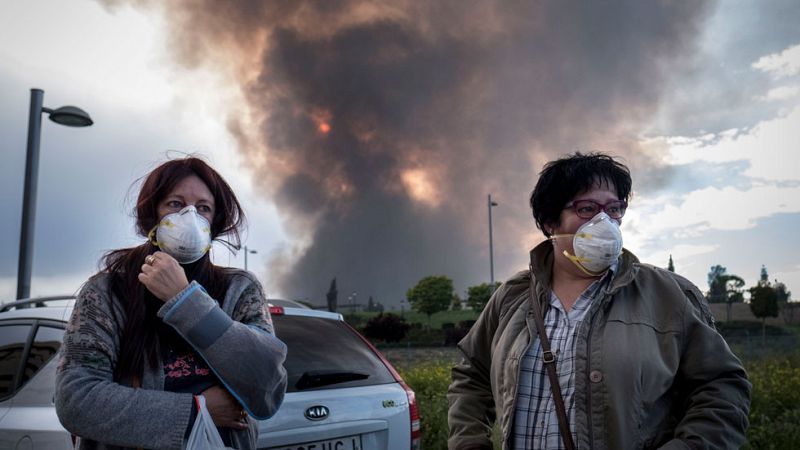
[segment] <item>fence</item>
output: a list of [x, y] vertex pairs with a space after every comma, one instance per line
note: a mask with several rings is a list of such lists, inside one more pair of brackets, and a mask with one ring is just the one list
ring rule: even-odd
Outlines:
[[[730, 318], [728, 318], [728, 305], [724, 303], [713, 303], [709, 305], [712, 313], [717, 321], [753, 321], [760, 322], [760, 319], [756, 318], [751, 312], [749, 303], [734, 303], [730, 304]], [[782, 326], [789, 325], [800, 325], [800, 302], [788, 302], [780, 305], [778, 317], [765, 319], [768, 325]]]

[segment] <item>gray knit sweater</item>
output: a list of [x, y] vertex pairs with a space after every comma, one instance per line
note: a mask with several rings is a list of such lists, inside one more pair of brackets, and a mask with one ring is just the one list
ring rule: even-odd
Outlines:
[[[164, 391], [164, 371], [161, 361], [157, 367], [146, 366], [140, 390], [132, 388], [130, 380], [115, 381], [112, 373], [119, 356], [121, 335], [125, 320], [124, 305], [109, 291], [107, 274], [98, 274], [88, 281], [79, 294], [65, 334], [57, 373], [55, 402], [58, 416], [65, 429], [80, 437], [80, 449], [118, 449], [122, 448], [183, 449], [186, 430], [191, 419], [193, 395]], [[248, 411], [250, 428], [232, 432], [232, 445], [239, 449], [254, 449], [257, 437], [257, 420], [272, 417], [282, 401], [286, 385], [286, 374], [283, 364], [286, 353], [286, 345], [275, 337], [271, 319], [262, 287], [251, 273], [227, 268], [230, 282], [222, 307], [194, 281], [159, 310], [158, 316], [177, 331], [209, 365], [220, 380]]]

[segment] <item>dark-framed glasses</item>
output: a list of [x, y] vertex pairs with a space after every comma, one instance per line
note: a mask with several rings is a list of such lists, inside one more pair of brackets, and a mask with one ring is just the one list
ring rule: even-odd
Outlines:
[[601, 211], [603, 211], [610, 217], [614, 219], [619, 219], [623, 217], [628, 206], [626, 201], [620, 201], [616, 200], [601, 204], [591, 200], [579, 200], [568, 203], [563, 209], [573, 209], [579, 218], [590, 219], [596, 215]]

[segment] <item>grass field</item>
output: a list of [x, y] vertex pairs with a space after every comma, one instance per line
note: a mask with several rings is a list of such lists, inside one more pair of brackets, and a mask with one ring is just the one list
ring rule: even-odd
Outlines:
[[442, 346], [440, 347], [404, 347], [378, 348], [398, 371], [407, 371], [418, 367], [434, 365], [446, 365], [450, 367], [458, 362], [461, 357], [460, 351], [456, 347], [448, 346], [449, 347]]

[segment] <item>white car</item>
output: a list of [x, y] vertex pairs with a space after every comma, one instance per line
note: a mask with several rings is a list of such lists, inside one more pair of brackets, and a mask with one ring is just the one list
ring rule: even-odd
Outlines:
[[[277, 334], [288, 346], [286, 366], [288, 385], [284, 401], [276, 415], [259, 423], [258, 449], [278, 450], [412, 450], [420, 448], [421, 436], [419, 416], [414, 394], [403, 381], [388, 361], [363, 337], [345, 322], [340, 314], [313, 310], [293, 301], [270, 300], [270, 309]], [[0, 448], [53, 449], [73, 449], [72, 436], [59, 424], [54, 407], [54, 390], [57, 355], [74, 300], [68, 297], [50, 297], [0, 305]]]

